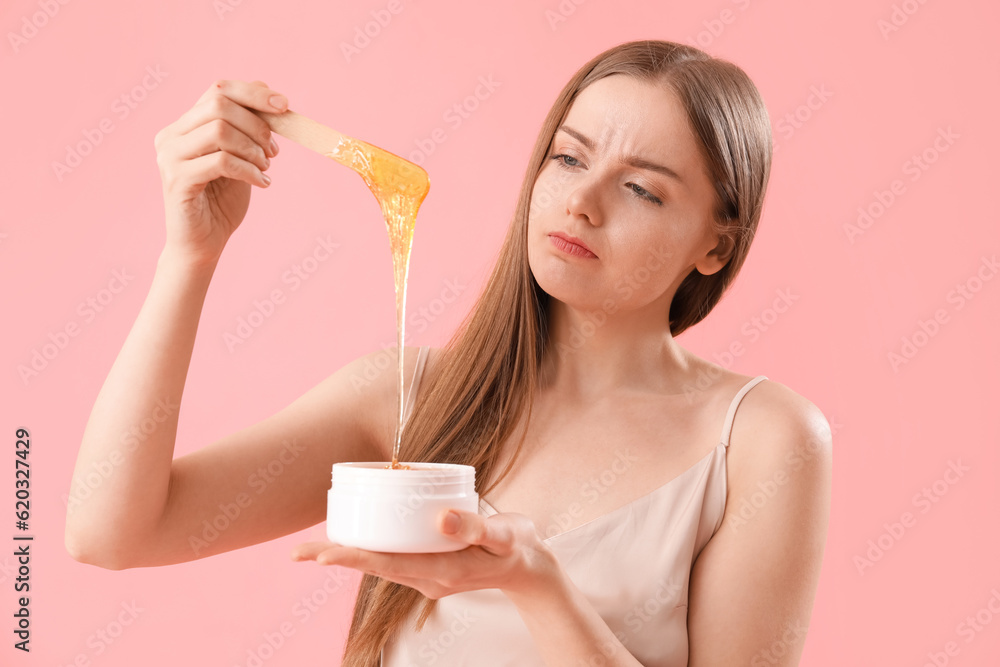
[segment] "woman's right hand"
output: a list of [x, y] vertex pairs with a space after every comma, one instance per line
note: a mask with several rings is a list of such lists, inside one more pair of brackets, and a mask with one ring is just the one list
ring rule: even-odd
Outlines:
[[280, 113], [288, 109], [287, 99], [260, 81], [219, 80], [213, 83], [196, 104], [176, 121], [157, 133], [154, 140], [163, 187], [167, 229], [166, 248], [192, 261], [210, 263], [218, 260], [228, 239], [243, 220], [249, 205], [251, 185], [267, 187], [271, 180], [263, 173], [269, 166], [269, 158], [277, 154], [278, 148], [267, 123], [249, 109]]

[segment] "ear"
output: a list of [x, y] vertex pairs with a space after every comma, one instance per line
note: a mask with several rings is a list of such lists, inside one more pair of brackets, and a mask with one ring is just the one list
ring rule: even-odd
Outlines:
[[704, 255], [697, 260], [694, 266], [698, 272], [703, 275], [711, 275], [722, 269], [728, 262], [731, 258], [735, 249], [735, 243], [730, 234], [724, 234], [715, 236], [716, 245]]

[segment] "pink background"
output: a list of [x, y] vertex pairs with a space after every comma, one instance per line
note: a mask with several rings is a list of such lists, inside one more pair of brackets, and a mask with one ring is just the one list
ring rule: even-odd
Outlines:
[[[409, 298], [410, 344], [442, 345], [472, 304], [505, 233], [529, 151], [545, 112], [567, 78], [591, 56], [622, 41], [649, 37], [692, 42], [743, 67], [759, 86], [771, 112], [777, 150], [759, 235], [736, 285], [706, 321], [681, 337], [682, 345], [741, 373], [768, 375], [818, 404], [835, 429], [834, 499], [827, 551], [802, 665], [922, 665], [952, 641], [958, 649], [947, 664], [993, 665], [1000, 659], [1000, 620], [986, 605], [1000, 586], [1000, 542], [992, 520], [1000, 500], [996, 427], [1000, 281], [981, 263], [1000, 251], [995, 201], [999, 6], [987, 1], [916, 2], [892, 0], [809, 4], [790, 0], [685, 2], [437, 3], [402, 0], [402, 10], [348, 61], [341, 49], [389, 3], [214, 0], [163, 3], [69, 2], [48, 19], [39, 0], [10, 0], [0, 8], [3, 139], [0, 268], [4, 318], [0, 426], [7, 464], [0, 487], [5, 523], [0, 551], [1, 664], [44, 665], [251, 665], [338, 663], [355, 591], [354, 572], [289, 561], [294, 544], [323, 537], [323, 525], [258, 546], [167, 568], [108, 571], [73, 561], [63, 548], [64, 496], [92, 404], [146, 296], [165, 234], [153, 135], [188, 109], [215, 78], [262, 79], [289, 97], [292, 108], [349, 134], [409, 157], [440, 127], [446, 139], [421, 159], [433, 182], [415, 231]], [[208, 295], [186, 388], [175, 455], [187, 453], [278, 411], [350, 359], [395, 342], [391, 266], [385, 229], [371, 194], [350, 171], [281, 138], [269, 191], [255, 189], [249, 215], [228, 246]], [[13, 650], [13, 449], [18, 426], [32, 432], [31, 656]], [[244, 344], [229, 352], [222, 337], [275, 287], [289, 297]], [[328, 235], [340, 248], [295, 292], [280, 277]], [[73, 322], [81, 328], [37, 376], [23, 381], [17, 369]], [[107, 118], [112, 128], [72, 172], [57, 177], [52, 166]], [[500, 84], [457, 128], [444, 113], [473, 94], [482, 76]], [[107, 288], [116, 269], [134, 277], [91, 321], [77, 307]], [[848, 238], [861, 206], [875, 214], [894, 198], [861, 234]], [[769, 312], [779, 289], [799, 297], [784, 314]], [[274, 652], [259, 649], [285, 622], [293, 631]], [[894, 369], [888, 355], [902, 352], [905, 338], [920, 347]], [[125, 604], [142, 609], [119, 634], [115, 625]], [[881, 542], [884, 554], [862, 571], [855, 561]], [[348, 572], [336, 596], [322, 593], [325, 579]], [[943, 481], [951, 461], [969, 468], [954, 484]], [[941, 309], [946, 321], [926, 336], [920, 327]], [[888, 529], [908, 511], [916, 519], [893, 536]], [[422, 306], [437, 311], [419, 331], [414, 323]], [[441, 309], [451, 281], [461, 285], [459, 298]], [[140, 89], [148, 67], [161, 73], [151, 90]], [[746, 352], [730, 360], [720, 355], [738, 340]], [[966, 617], [979, 613], [980, 631], [962, 631]], [[303, 619], [301, 600], [323, 601]], [[914, 171], [913, 157], [926, 152], [927, 169]], [[958, 284], [968, 284], [970, 299], [956, 296]], [[926, 486], [936, 502], [914, 499]], [[124, 117], [120, 96], [136, 101]], [[934, 139], [950, 127], [952, 143]]]

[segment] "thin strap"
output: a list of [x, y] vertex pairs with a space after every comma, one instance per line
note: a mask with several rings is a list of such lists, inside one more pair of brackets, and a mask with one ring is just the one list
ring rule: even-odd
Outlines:
[[410, 385], [404, 410], [404, 424], [408, 419], [410, 414], [415, 403], [415, 399], [426, 360], [428, 354], [429, 346], [421, 346], [418, 351], [418, 355]]
[[746, 383], [738, 392], [730, 404], [725, 420], [720, 442], [726, 447], [728, 447], [733, 423], [737, 408], [742, 399], [749, 390], [761, 381], [769, 378], [763, 375], [759, 375]]

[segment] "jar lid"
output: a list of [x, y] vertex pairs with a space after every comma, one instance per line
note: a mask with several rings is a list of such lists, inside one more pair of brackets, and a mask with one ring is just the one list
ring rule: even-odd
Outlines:
[[475, 483], [475, 468], [469, 465], [459, 464], [416, 462], [399, 462], [410, 469], [390, 468], [388, 462], [347, 462], [333, 464], [331, 478], [332, 484], [372, 484], [392, 486], [407, 486], [429, 484], [462, 484]]

